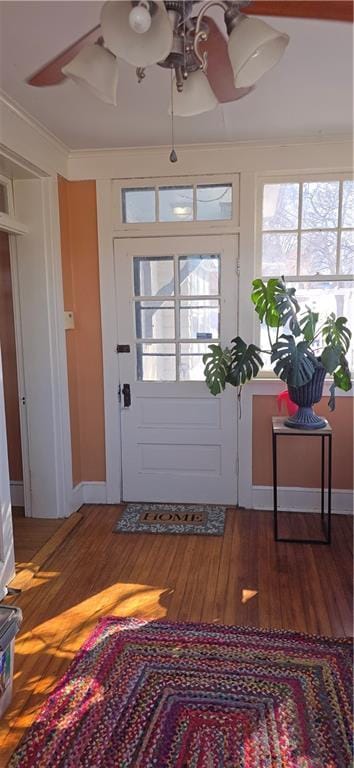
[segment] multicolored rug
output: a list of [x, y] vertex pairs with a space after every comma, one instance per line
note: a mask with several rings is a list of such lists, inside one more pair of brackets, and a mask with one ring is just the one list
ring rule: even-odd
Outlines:
[[133, 619], [106, 618], [100, 622], [49, 699], [10, 762], [11, 768], [226, 768], [351, 768], [351, 704], [352, 658], [350, 641], [328, 639], [284, 631], [272, 631], [204, 624], [178, 624], [162, 621], [147, 623]]
[[129, 503], [122, 513], [114, 529], [115, 532], [139, 533], [186, 534], [197, 534], [222, 536], [224, 532], [225, 517], [226, 507], [217, 505], [167, 504]]

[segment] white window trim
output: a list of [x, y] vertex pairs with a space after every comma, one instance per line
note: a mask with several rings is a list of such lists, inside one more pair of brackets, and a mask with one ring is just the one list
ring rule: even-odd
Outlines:
[[[354, 179], [353, 172], [349, 169], [347, 173], [296, 174], [262, 176], [258, 178], [256, 212], [256, 271], [257, 275], [262, 276], [262, 213], [263, 189], [266, 184], [275, 184], [316, 182], [337, 181], [341, 182]], [[341, 227], [341, 226], [330, 228], [313, 228], [304, 230], [300, 227], [298, 221], [298, 227], [291, 230], [285, 230], [290, 233], [293, 232], [298, 235], [303, 231], [351, 231], [354, 227]], [[310, 275], [285, 275], [285, 279], [290, 282], [315, 281], [315, 277]], [[353, 276], [349, 275], [343, 275], [339, 273], [334, 273], [326, 277], [334, 279], [353, 280]], [[263, 276], [266, 280], [268, 276]]]
[[[238, 233], [240, 228], [239, 219], [239, 174], [209, 175], [164, 177], [126, 179], [112, 180], [112, 220], [114, 236], [150, 236], [196, 234], [204, 234], [209, 231], [214, 233], [229, 234]], [[122, 198], [122, 189], [153, 189], [165, 186], [169, 187], [184, 186], [209, 185], [215, 185], [232, 184], [232, 219], [201, 221], [146, 222], [138, 223], [123, 223]]]
[[8, 209], [8, 212], [1, 212], [1, 216], [7, 216], [12, 219], [13, 219], [15, 215], [14, 206], [14, 201], [12, 181], [8, 178], [0, 174], [0, 184], [6, 188]]
[[[354, 180], [354, 175], [351, 169], [347, 172], [315, 173], [281, 173], [263, 176], [259, 176], [257, 180], [256, 205], [255, 259], [255, 276], [267, 281], [272, 276], [262, 275], [262, 236], [263, 232], [262, 221], [263, 188], [266, 184], [303, 183], [321, 181], [339, 181]], [[333, 281], [352, 282], [354, 278], [352, 274], [333, 273], [329, 275], [284, 275], [285, 280], [290, 283], [307, 282], [323, 282], [326, 278]], [[260, 372], [258, 379], [263, 380], [274, 381], [278, 378], [270, 368]], [[255, 315], [254, 326], [254, 343], [260, 344], [260, 325]], [[339, 227], [327, 228], [317, 228], [317, 231], [352, 231], [353, 227]], [[298, 227], [287, 231], [293, 232], [298, 236], [303, 231], [316, 231], [315, 228], [308, 230], [303, 230], [298, 223]], [[353, 391], [343, 394], [347, 396], [354, 396]]]

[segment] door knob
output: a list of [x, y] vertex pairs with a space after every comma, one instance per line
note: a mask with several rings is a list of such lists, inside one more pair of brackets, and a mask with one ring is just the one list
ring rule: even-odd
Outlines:
[[124, 383], [122, 388], [123, 400], [124, 409], [125, 408], [127, 408], [131, 406], [131, 395], [130, 386], [128, 383]]

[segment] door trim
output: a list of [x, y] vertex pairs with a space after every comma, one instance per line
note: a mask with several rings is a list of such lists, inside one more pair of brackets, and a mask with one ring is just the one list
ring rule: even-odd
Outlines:
[[[113, 226], [112, 208], [113, 183], [110, 179], [96, 180], [99, 265], [102, 338], [104, 392], [105, 441], [106, 459], [106, 500], [109, 504], [120, 503], [122, 499], [122, 479], [121, 472], [122, 460], [120, 410], [118, 400], [118, 386], [120, 378], [119, 363], [119, 356], [116, 352], [118, 324], [116, 306], [114, 256], [114, 240], [128, 239], [127, 232], [122, 233], [118, 238]], [[240, 231], [235, 226], [235, 231], [227, 234], [237, 236]], [[180, 236], [186, 237], [186, 232], [181, 232]], [[155, 237], [164, 237], [156, 232]], [[201, 237], [201, 232], [193, 234]], [[178, 237], [178, 231], [173, 234]], [[205, 235], [212, 234], [206, 231]], [[165, 234], [171, 237], [171, 233]]]
[[18, 388], [18, 404], [20, 423], [21, 449], [23, 477], [23, 500], [26, 518], [32, 516], [29, 446], [28, 425], [26, 403], [23, 404], [23, 397], [26, 401], [25, 393], [26, 391], [25, 384], [24, 365], [23, 342], [21, 324], [21, 315], [20, 296], [17, 255], [16, 242], [16, 236], [12, 234], [9, 237], [9, 242], [11, 273], [13, 308], [15, 335], [15, 340]]

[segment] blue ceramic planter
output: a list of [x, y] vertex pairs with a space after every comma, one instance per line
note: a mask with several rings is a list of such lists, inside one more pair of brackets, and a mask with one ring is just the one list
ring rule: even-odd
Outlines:
[[297, 413], [293, 416], [291, 416], [285, 421], [285, 425], [293, 428], [305, 430], [320, 429], [327, 425], [327, 420], [315, 414], [313, 410], [313, 404], [319, 402], [322, 396], [324, 381], [326, 373], [326, 369], [319, 363], [310, 382], [300, 387], [293, 387], [288, 385], [288, 391], [291, 400], [299, 406]]

